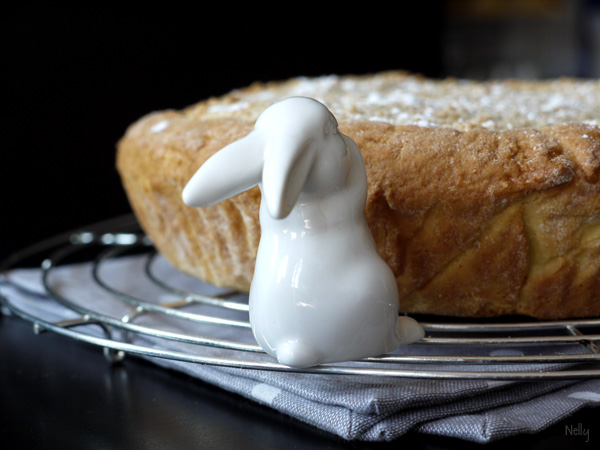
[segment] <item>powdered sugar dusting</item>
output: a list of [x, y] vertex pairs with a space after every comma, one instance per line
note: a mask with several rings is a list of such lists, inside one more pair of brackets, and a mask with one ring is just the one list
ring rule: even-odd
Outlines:
[[153, 133], [158, 133], [166, 129], [169, 125], [169, 121], [167, 120], [162, 120], [162, 121], [155, 123], [149, 130]]
[[578, 122], [600, 127], [600, 80], [575, 80], [561, 79], [538, 82], [502, 81], [477, 82], [468, 80], [436, 80], [413, 76], [384, 74], [380, 76], [340, 76], [332, 75], [312, 78], [300, 77], [285, 83], [275, 83], [257, 91], [242, 91], [237, 102], [226, 105], [216, 104], [209, 109], [212, 115], [228, 114], [234, 111], [243, 115], [245, 110], [250, 115], [259, 113], [269, 104], [290, 96], [309, 96], [322, 102], [332, 111], [339, 121], [360, 120], [378, 121], [395, 125], [413, 125], [467, 129], [479, 126], [493, 130], [538, 127], [560, 123]]
[[208, 112], [215, 113], [229, 113], [244, 109], [249, 106], [248, 102], [240, 101], [240, 102], [229, 104], [219, 104], [211, 105]]

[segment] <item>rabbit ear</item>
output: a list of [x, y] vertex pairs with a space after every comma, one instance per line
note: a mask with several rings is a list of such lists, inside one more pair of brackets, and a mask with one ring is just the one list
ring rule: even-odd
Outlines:
[[182, 197], [185, 204], [196, 207], [208, 206], [234, 196], [255, 186], [260, 182], [263, 166], [263, 146], [259, 134], [252, 132], [245, 137], [228, 145], [213, 155], [200, 167], [187, 184], [182, 193]]
[[265, 159], [262, 177], [262, 194], [270, 215], [277, 220], [287, 217], [292, 210], [303, 188], [313, 163], [316, 153], [315, 146], [305, 139], [295, 139], [287, 135], [281, 135], [277, 139], [269, 138], [268, 147], [265, 152]]

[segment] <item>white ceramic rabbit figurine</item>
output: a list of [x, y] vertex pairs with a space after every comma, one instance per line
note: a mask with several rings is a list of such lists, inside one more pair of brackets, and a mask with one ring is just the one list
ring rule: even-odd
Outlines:
[[262, 195], [260, 213], [261, 235], [254, 276], [250, 290], [250, 320], [255, 338], [261, 347], [285, 365], [296, 367], [309, 367], [323, 363], [345, 361], [380, 355], [423, 337], [423, 330], [414, 319], [398, 315], [398, 288], [391, 270], [378, 254], [364, 215], [367, 191], [365, 167], [359, 149], [351, 139], [339, 132], [336, 119], [324, 105], [311, 98], [292, 97], [271, 105], [260, 116], [250, 134], [219, 151], [200, 167], [183, 191], [183, 201], [190, 206], [209, 206], [259, 184]]

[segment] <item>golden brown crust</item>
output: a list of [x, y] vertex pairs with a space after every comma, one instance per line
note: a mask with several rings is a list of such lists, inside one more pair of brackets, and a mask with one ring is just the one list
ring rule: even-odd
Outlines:
[[[461, 130], [451, 127], [427, 127], [362, 120], [342, 120], [339, 129], [356, 141], [362, 152], [367, 169], [369, 192], [366, 214], [379, 251], [395, 273], [401, 296], [401, 309], [405, 312], [478, 317], [516, 313], [544, 319], [600, 315], [600, 128], [589, 124], [559, 124], [537, 129], [492, 130], [477, 126]], [[213, 99], [180, 112], [172, 111], [151, 114], [132, 125], [120, 142], [117, 162], [129, 200], [141, 224], [165, 257], [183, 271], [220, 286], [249, 290], [260, 233], [258, 214], [260, 195], [258, 187], [209, 208], [189, 208], [181, 203], [181, 191], [195, 170], [214, 152], [251, 131], [253, 122], [242, 117], [207, 117], [207, 107], [223, 100]], [[265, 86], [258, 85], [249, 89], [261, 91]], [[237, 103], [244, 95], [233, 94]]]

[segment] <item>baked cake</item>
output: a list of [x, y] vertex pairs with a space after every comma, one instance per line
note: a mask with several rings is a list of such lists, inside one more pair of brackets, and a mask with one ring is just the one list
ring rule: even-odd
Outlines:
[[258, 187], [206, 208], [191, 208], [182, 203], [181, 191], [200, 165], [215, 152], [250, 132], [258, 115], [270, 104], [290, 96], [308, 96], [323, 102], [338, 119], [340, 131], [357, 142], [366, 164], [369, 190], [366, 215], [379, 252], [396, 275], [402, 312], [471, 317], [522, 315], [543, 319], [600, 316], [600, 80], [491, 81], [483, 82], [451, 79], [435, 80], [397, 71], [355, 76], [301, 77], [279, 82], [259, 83], [196, 104], [180, 111], [170, 110], [151, 113], [132, 124], [118, 144], [117, 165], [128, 197], [140, 224], [162, 254], [179, 270], [216, 285], [249, 291], [260, 234], [258, 217], [260, 194]]

